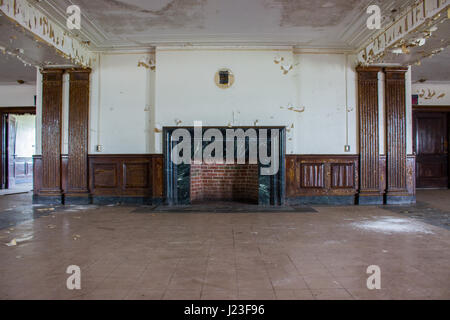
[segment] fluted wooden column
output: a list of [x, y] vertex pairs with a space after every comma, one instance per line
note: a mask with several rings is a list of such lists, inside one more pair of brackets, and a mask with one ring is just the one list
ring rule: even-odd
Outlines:
[[359, 204], [383, 204], [383, 195], [380, 186], [379, 142], [378, 93], [378, 73], [382, 69], [377, 67], [369, 67], [365, 68], [357, 67], [358, 77], [358, 95], [359, 117], [360, 145], [360, 173]]
[[88, 138], [89, 104], [89, 85], [90, 69], [72, 69], [68, 71], [70, 77], [69, 94], [69, 103], [68, 146], [69, 152], [68, 156], [67, 179], [67, 189], [65, 193], [65, 203], [89, 203], [88, 174]]
[[408, 196], [407, 187], [407, 158], [406, 135], [406, 111], [405, 88], [405, 74], [408, 68], [402, 67], [392, 67], [384, 69], [385, 75], [385, 103], [386, 125], [387, 160], [386, 165], [387, 174], [386, 175], [387, 189], [386, 197], [387, 203], [397, 203], [405, 201]]
[[62, 80], [63, 70], [59, 69], [46, 69], [41, 71], [43, 76], [42, 91], [42, 176], [41, 187], [37, 195], [41, 202], [48, 202], [59, 203], [62, 201], [61, 178], [61, 135], [62, 101]]

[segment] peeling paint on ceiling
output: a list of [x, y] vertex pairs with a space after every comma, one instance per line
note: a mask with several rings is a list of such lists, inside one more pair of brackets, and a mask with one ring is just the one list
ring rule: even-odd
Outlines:
[[269, 8], [281, 7], [281, 12], [280, 27], [323, 27], [340, 25], [339, 24], [348, 17], [348, 13], [358, 7], [363, 12], [365, 8], [365, 4], [359, 0], [342, 0], [338, 1], [324, 0], [304, 0], [300, 1], [296, 0], [266, 0], [265, 6]]
[[141, 32], [153, 27], [162, 29], [175, 28], [203, 28], [204, 14], [204, 6], [208, 0], [171, 0], [160, 8], [154, 9], [156, 2], [147, 2], [139, 4], [131, 4], [116, 0], [98, 0], [94, 1], [88, 0], [78, 0], [80, 7], [89, 8], [89, 14], [94, 18], [96, 22], [103, 26], [107, 32], [120, 33]]

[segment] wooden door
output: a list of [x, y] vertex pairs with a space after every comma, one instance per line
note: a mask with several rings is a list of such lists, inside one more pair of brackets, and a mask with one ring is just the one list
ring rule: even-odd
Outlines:
[[16, 147], [16, 119], [14, 115], [10, 114], [8, 117], [8, 188], [13, 188], [15, 185], [15, 169]]
[[431, 113], [423, 112], [414, 112], [414, 145], [417, 158], [416, 178], [417, 188], [448, 188], [448, 140], [447, 113], [435, 112]]

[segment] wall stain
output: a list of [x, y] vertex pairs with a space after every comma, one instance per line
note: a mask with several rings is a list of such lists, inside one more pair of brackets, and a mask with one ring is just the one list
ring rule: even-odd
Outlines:
[[265, 8], [280, 8], [281, 12], [280, 27], [314, 27], [314, 28], [330, 26], [336, 26], [343, 22], [349, 15], [349, 12], [361, 7], [362, 8], [361, 0], [276, 0], [265, 0]]
[[173, 0], [158, 10], [149, 10], [139, 6], [125, 3], [124, 1], [114, 0], [78, 0], [80, 6], [85, 8], [88, 13], [92, 17], [109, 32], [120, 34], [132, 32], [142, 32], [146, 31], [151, 27], [157, 27], [161, 29], [176, 28], [184, 28], [189, 27], [202, 29], [204, 22], [204, 7], [208, 0]]

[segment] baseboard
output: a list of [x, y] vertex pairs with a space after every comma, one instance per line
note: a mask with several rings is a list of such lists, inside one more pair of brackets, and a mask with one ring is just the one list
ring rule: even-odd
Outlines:
[[301, 197], [286, 198], [286, 204], [291, 205], [355, 205], [355, 196], [299, 196]]

